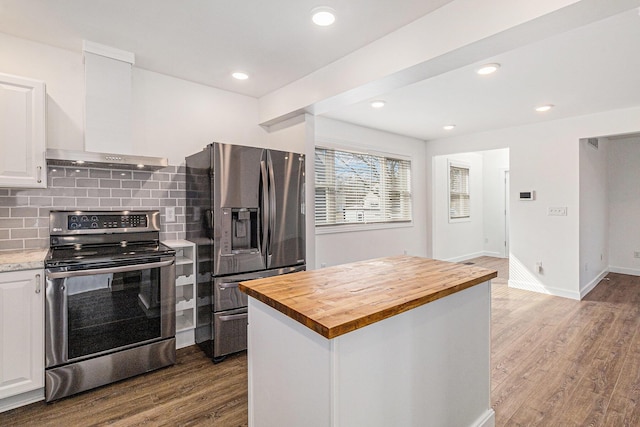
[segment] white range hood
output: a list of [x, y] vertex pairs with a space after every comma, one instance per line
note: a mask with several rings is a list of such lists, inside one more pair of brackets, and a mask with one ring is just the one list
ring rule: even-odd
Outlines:
[[128, 52], [84, 40], [83, 49], [85, 72], [85, 151], [76, 151], [56, 149], [47, 149], [47, 164], [69, 166], [107, 166], [111, 168], [143, 170], [155, 170], [168, 166], [168, 160], [164, 158], [134, 155], [133, 151], [131, 119], [132, 115], [132, 68], [135, 58], [133, 53]]

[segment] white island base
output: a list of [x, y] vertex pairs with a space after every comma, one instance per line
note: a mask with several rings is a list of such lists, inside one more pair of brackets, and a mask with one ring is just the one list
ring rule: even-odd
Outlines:
[[249, 427], [391, 427], [449, 427], [475, 426], [492, 427], [495, 423], [495, 415], [490, 406], [490, 281], [480, 284], [332, 339], [328, 339], [254, 298], [249, 299], [248, 355], [249, 383]]

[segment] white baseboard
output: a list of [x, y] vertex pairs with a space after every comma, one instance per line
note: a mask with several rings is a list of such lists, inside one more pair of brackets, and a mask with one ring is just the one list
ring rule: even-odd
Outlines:
[[19, 394], [19, 395], [8, 397], [0, 400], [0, 413], [23, 406], [40, 401], [44, 401], [44, 388], [40, 388], [35, 390]]
[[608, 274], [609, 271], [610, 270], [606, 269], [602, 271], [596, 277], [583, 288], [580, 291], [580, 299], [582, 299], [592, 290], [597, 286], [604, 277]]
[[544, 286], [539, 283], [519, 281], [510, 279], [508, 282], [509, 287], [531, 291], [549, 295], [558, 296], [572, 299], [576, 300], [580, 300], [580, 292], [569, 291], [567, 290]]
[[609, 272], [631, 275], [636, 276], [640, 276], [640, 269], [626, 268], [625, 267], [609, 266]]
[[491, 408], [490, 407], [487, 411], [472, 424], [473, 427], [495, 427], [495, 411]]
[[484, 256], [500, 258], [503, 258], [502, 254], [496, 252], [484, 251], [480, 251], [482, 252], [473, 253], [455, 257], [444, 259], [444, 261], [453, 262], [462, 262], [471, 259]]

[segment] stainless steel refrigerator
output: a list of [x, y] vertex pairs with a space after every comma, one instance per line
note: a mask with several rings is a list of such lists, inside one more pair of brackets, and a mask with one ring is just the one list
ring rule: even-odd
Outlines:
[[247, 296], [239, 291], [238, 282], [305, 270], [304, 154], [218, 143], [212, 143], [202, 151], [186, 158], [186, 238], [197, 244], [197, 307], [195, 337], [196, 343], [215, 361], [219, 361], [229, 354], [246, 349], [247, 309]]

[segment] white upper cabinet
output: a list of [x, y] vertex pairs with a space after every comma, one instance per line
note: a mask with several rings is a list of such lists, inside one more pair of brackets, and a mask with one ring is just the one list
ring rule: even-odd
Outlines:
[[46, 188], [45, 137], [46, 133], [45, 122], [45, 84], [40, 81], [10, 75], [0, 74], [0, 187], [19, 188]]

